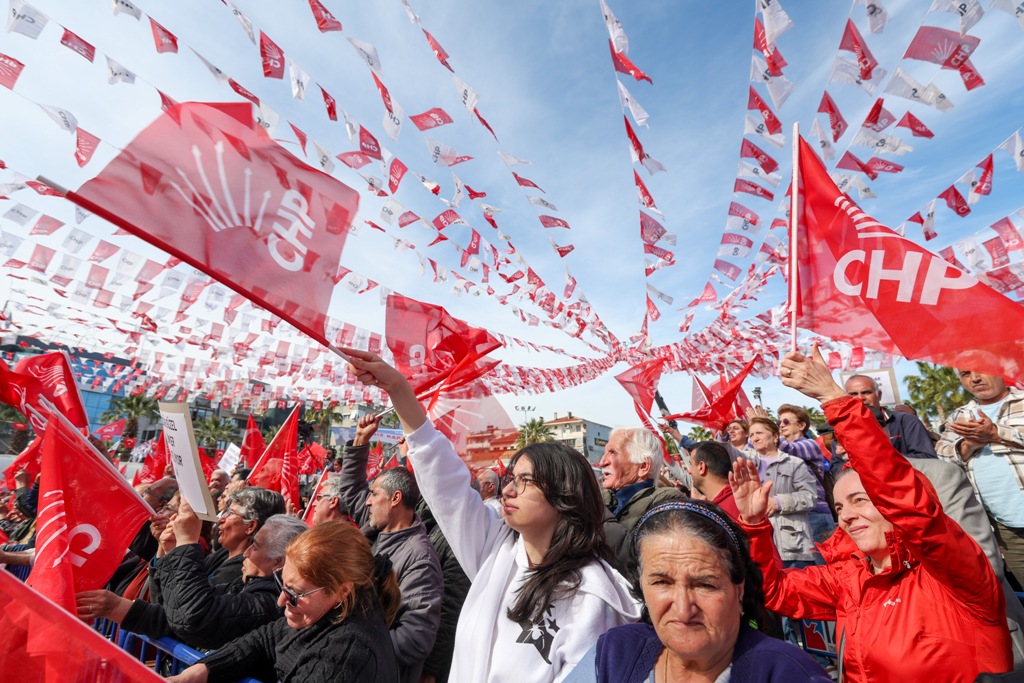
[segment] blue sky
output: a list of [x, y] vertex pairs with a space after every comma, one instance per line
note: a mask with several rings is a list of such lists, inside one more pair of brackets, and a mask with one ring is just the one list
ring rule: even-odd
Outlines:
[[[328, 122], [315, 81], [323, 85], [346, 111], [412, 168], [442, 184], [441, 197], [452, 197], [450, 171], [432, 166], [422, 135], [406, 119], [398, 142], [386, 137], [381, 125], [384, 109], [368, 69], [345, 38], [363, 40], [378, 48], [384, 83], [408, 115], [442, 106], [455, 122], [426, 134], [475, 158], [453, 169], [465, 183], [488, 194], [484, 202], [501, 208], [497, 222], [534, 269], [559, 291], [565, 270], [546, 238], [577, 247], [565, 260], [604, 323], [623, 341], [636, 332], [642, 320], [645, 284], [633, 168], [637, 168], [665, 216], [664, 227], [678, 235], [676, 266], [655, 273], [648, 282], [676, 300], [650, 328], [654, 345], [676, 342], [682, 307], [701, 292], [711, 270], [730, 200], [742, 201], [770, 223], [779, 205], [732, 193], [746, 113], [755, 3], [608, 2], [630, 38], [629, 58], [653, 78], [653, 85], [617, 75], [650, 116], [648, 127], [634, 126], [646, 150], [669, 170], [652, 176], [631, 161], [598, 0], [409, 3], [444, 48], [457, 75], [480, 93], [479, 110], [498, 133], [499, 144], [459, 104], [451, 75], [436, 59], [399, 1], [353, 4], [324, 0], [345, 30], [321, 35], [305, 0], [236, 2], [236, 6], [311, 76], [305, 103], [292, 99], [287, 81], [263, 79], [259, 54], [227, 7], [216, 0], [135, 3], [179, 38], [179, 54], [155, 54], [148, 20], [113, 14], [106, 0], [40, 1], [31, 4], [52, 19], [37, 41], [15, 33], [0, 33], [0, 51], [27, 63], [14, 92], [0, 91], [0, 118], [6, 130], [0, 153], [10, 168], [32, 177], [40, 173], [72, 188], [89, 178], [160, 111], [153, 85], [180, 101], [239, 101], [237, 94], [215, 80], [188, 48], [193, 48], [267, 103], [282, 118], [274, 135], [299, 154], [286, 121], [293, 122], [333, 154], [356, 149], [340, 122]], [[777, 113], [788, 136], [795, 121], [807, 136], [834, 58], [845, 25], [852, 16], [881, 66], [891, 73], [898, 63], [923, 83], [932, 79], [957, 106], [946, 114], [889, 96], [885, 106], [899, 118], [908, 108], [936, 133], [930, 141], [896, 129], [915, 151], [892, 159], [907, 169], [870, 183], [878, 197], [860, 204], [880, 221], [895, 227], [970, 169], [1021, 125], [1024, 95], [1019, 76], [1024, 58], [1024, 32], [1012, 16], [991, 8], [970, 32], [983, 40], [972, 60], [987, 85], [967, 93], [957, 74], [920, 61], [898, 61], [920, 24], [956, 29], [956, 15], [928, 11], [930, 0], [884, 2], [890, 18], [883, 34], [869, 34], [863, 6], [832, 2], [790, 0], [782, 3], [794, 26], [777, 40], [796, 90]], [[452, 286], [421, 277], [415, 255], [395, 252], [390, 239], [364, 227], [348, 242], [342, 264], [404, 295], [443, 305], [454, 315], [504, 334], [593, 357], [593, 351], [553, 329], [523, 325], [510, 311], [485, 297], [453, 296]], [[636, 423], [628, 398], [610, 376], [625, 369], [622, 363], [600, 380], [560, 393], [502, 399], [515, 420], [514, 406], [535, 406], [542, 416], [571, 411], [611, 425]], [[933, 252], [980, 231], [983, 240], [994, 236], [985, 226], [1020, 208], [1023, 182], [1006, 153], [996, 153], [994, 190], [964, 220], [938, 208]], [[81, 126], [108, 143], [84, 170], [74, 165], [72, 139], [30, 102], [58, 105], [75, 113]], [[496, 154], [499, 150], [533, 162], [513, 169], [538, 184], [573, 230], [543, 230], [534, 207]], [[139, 75], [135, 85], [107, 85], [102, 55], [92, 65], [59, 44], [60, 23]], [[359, 296], [340, 291], [331, 314], [382, 333], [384, 313], [375, 291]], [[827, 85], [851, 127], [836, 147], [840, 155], [875, 99], [850, 85]], [[395, 199], [428, 220], [446, 208], [407, 175]], [[414, 225], [399, 233], [440, 263], [458, 268], [458, 255], [445, 245], [427, 248], [433, 231]], [[663, 378], [661, 388], [673, 411], [689, 407], [691, 379], [682, 373]], [[568, 365], [571, 359], [509, 348], [498, 355], [512, 363], [544, 367]], [[72, 222], [69, 204], [23, 192], [11, 198]], [[465, 199], [457, 210], [486, 238], [500, 245], [481, 216], [479, 202]], [[801, 399], [772, 379], [747, 384], [763, 386], [766, 405]], [[784, 300], [778, 279], [748, 311], [754, 315]], [[360, 217], [378, 222], [382, 200], [364, 192]], [[339, 162], [333, 175], [361, 191], [366, 183]], [[80, 227], [107, 238], [112, 228], [91, 217]], [[780, 151], [756, 139], [789, 172], [789, 146]], [[470, 228], [455, 225], [445, 232], [464, 245]], [[709, 322], [715, 314], [699, 307], [693, 330]], [[908, 236], [920, 240], [920, 231], [911, 224]], [[867, 150], [851, 149], [865, 160]]]

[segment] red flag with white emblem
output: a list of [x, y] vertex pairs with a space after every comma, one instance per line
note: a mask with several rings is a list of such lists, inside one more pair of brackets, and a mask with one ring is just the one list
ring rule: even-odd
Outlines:
[[68, 196], [72, 201], [212, 276], [326, 346], [325, 322], [345, 238], [358, 206], [358, 193], [326, 174], [313, 169], [274, 142], [254, 118], [251, 104], [186, 103], [177, 105], [141, 132], [99, 175]]
[[299, 468], [298, 447], [298, 417], [299, 405], [297, 404], [251, 471], [247, 480], [251, 486], [257, 486], [281, 493], [297, 512], [300, 508], [299, 484], [298, 480]]
[[48, 422], [42, 441], [42, 466], [37, 524], [36, 555], [33, 570], [26, 583], [71, 613], [75, 613], [75, 592], [102, 588], [122, 560], [127, 547], [138, 532], [154, 513], [114, 467], [66, 420], [57, 414]]
[[1024, 353], [1020, 332], [1024, 327], [1024, 310], [1018, 304], [868, 216], [837, 188], [811, 147], [800, 138], [799, 156], [801, 181], [798, 249], [799, 325], [830, 338], [913, 359], [955, 367], [965, 367], [1015, 380], [1024, 376]]

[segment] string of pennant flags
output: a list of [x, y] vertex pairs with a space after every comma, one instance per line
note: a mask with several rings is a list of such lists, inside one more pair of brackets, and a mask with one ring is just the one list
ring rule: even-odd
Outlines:
[[[494, 290], [486, 281], [488, 271], [493, 269], [518, 291], [515, 280], [526, 276], [528, 291], [523, 292], [553, 319], [563, 313], [572, 320], [580, 311], [589, 319], [577, 327], [575, 337], [588, 329], [606, 343], [610, 334], [584, 299], [573, 307], [555, 302], [556, 296], [498, 228], [494, 215], [499, 209], [485, 205], [484, 216], [506, 245], [502, 255], [474, 230], [465, 248], [441, 232], [450, 225], [467, 224], [455, 211], [463, 185], [453, 173], [456, 195], [452, 201], [441, 200], [448, 208], [429, 223], [411, 212], [397, 211], [402, 206], [393, 201], [382, 210], [382, 219], [397, 215], [400, 227], [406, 227], [415, 221], [436, 231], [431, 245], [450, 240], [462, 263], [485, 278], [482, 289], [493, 296]], [[359, 140], [359, 152], [343, 152], [336, 157], [355, 171], [375, 158], [384, 169], [385, 153], [389, 158], [389, 189], [394, 193], [408, 168], [386, 150], [368, 130], [348, 115], [322, 86], [318, 86], [324, 95], [328, 117], [335, 121], [340, 110], [350, 141]], [[231, 77], [196, 50], [190, 48], [217, 79], [258, 107], [262, 124], [273, 129], [280, 117], [238, 80]], [[88, 161], [100, 140], [79, 127], [73, 114], [64, 109], [43, 106], [44, 110], [67, 131], [78, 134], [76, 157], [82, 167]], [[10, 29], [36, 39], [50, 19], [27, 4], [16, 0], [20, 4]], [[260, 29], [260, 52], [265, 76], [283, 78], [284, 52]], [[173, 99], [120, 63], [105, 55], [110, 83], [147, 83], [158, 93], [164, 110], [175, 103]], [[381, 89], [384, 103], [394, 106], [395, 102], [372, 69], [379, 66], [379, 59], [372, 45], [350, 38], [350, 42], [370, 68], [375, 81]], [[179, 40], [150, 17], [157, 52], [177, 52]], [[88, 58], [96, 58], [96, 49], [65, 27], [61, 43]], [[439, 166], [459, 158], [450, 148], [427, 138]], [[334, 171], [332, 156], [314, 140], [318, 163], [328, 174]], [[318, 25], [332, 27], [336, 21], [315, 2], [311, 2]], [[255, 44], [254, 25], [236, 6], [229, 7]], [[360, 173], [376, 194], [385, 194], [383, 180]], [[293, 77], [292, 96], [305, 91], [294, 83], [304, 81], [301, 66], [290, 70]], [[440, 185], [413, 171], [432, 195], [439, 196]], [[114, 13], [125, 13], [141, 20], [142, 10], [115, 5]], [[513, 264], [506, 255], [514, 255], [521, 268], [508, 275], [500, 272]], [[542, 214], [539, 221], [547, 227], [567, 223]], [[297, 126], [290, 124], [301, 147], [306, 148], [307, 138]], [[516, 165], [525, 162], [501, 152], [505, 164]], [[441, 109], [428, 117], [431, 121], [450, 119]], [[568, 275], [565, 291], [570, 295], [575, 287], [575, 279]], [[480, 285], [461, 275], [456, 275], [467, 288]], [[513, 172], [520, 186], [537, 185]], [[490, 267], [477, 257], [488, 253], [492, 258]], [[532, 203], [545, 203], [544, 199], [528, 197]], [[385, 123], [394, 117], [386, 114]], [[422, 119], [411, 117], [414, 123]], [[548, 202], [548, 209], [556, 208]]]
[[[636, 132], [647, 125], [649, 116], [617, 74], [616, 85], [631, 155], [645, 257], [646, 306], [640, 333], [624, 348], [593, 310], [569, 269], [573, 246], [548, 237], [555, 230], [573, 231], [541, 186], [545, 175], [523, 170], [528, 162], [498, 150], [514, 182], [536, 211], [540, 228], [565, 268], [564, 288], [548, 286], [498, 225], [501, 208], [484, 203], [489, 188], [464, 183], [452, 169], [472, 159], [440, 139], [453, 117], [439, 105], [408, 118], [422, 135], [434, 164], [451, 171], [453, 194], [442, 198], [441, 186], [394, 156], [373, 132], [349, 114], [308, 71], [289, 57], [264, 27], [257, 26], [230, 2], [224, 2], [258, 50], [265, 79], [288, 82], [293, 98], [304, 101], [311, 83], [319, 88], [326, 117], [343, 125], [353, 149], [335, 154], [288, 120], [297, 145], [330, 174], [338, 161], [365, 180], [368, 193], [384, 200], [378, 219], [363, 221], [351, 231], [376, 230], [388, 236], [396, 250], [414, 250], [424, 276], [441, 285], [454, 278], [451, 293], [493, 297], [527, 327], [541, 324], [561, 330], [600, 355], [593, 359], [497, 333], [504, 343], [569, 357], [577, 363], [559, 369], [501, 365], [488, 381], [495, 391], [547, 392], [593, 380], [619, 362], [663, 357], [667, 370], [712, 373], [737, 370], [752, 352], [765, 354], [754, 374], [767, 375], [782, 340], [779, 308], [739, 319], [788, 259], [783, 217], [769, 223], [744, 203], [776, 200], [783, 177], [781, 166], [764, 147], [785, 145], [780, 112], [795, 85], [782, 74], [786, 64], [777, 41], [792, 23], [777, 1], [757, 0], [754, 21], [754, 43], [746, 120], [731, 201], [717, 256], [702, 290], [684, 309], [680, 341], [654, 347], [647, 326], [661, 317], [655, 300], [672, 306], [674, 298], [651, 283], [652, 275], [674, 264], [674, 238], [636, 164], [643, 166], [649, 177], [665, 168], [644, 147]], [[149, 261], [99, 237], [88, 259], [81, 256], [91, 236], [18, 202], [2, 215], [21, 230], [4, 231], [0, 245], [11, 271], [26, 269], [66, 292], [81, 308], [116, 309], [140, 320], [173, 320], [176, 332], [168, 336], [168, 344], [216, 347], [231, 338], [257, 366], [253, 376], [281, 381], [285, 376], [342, 381], [343, 393], [352, 389], [329, 362], [310, 355], [309, 345], [289, 340], [285, 348], [248, 329], [255, 323], [273, 332], [281, 320], [224, 292], [217, 295], [228, 316], [250, 316], [245, 324], [192, 318], [192, 308], [219, 288], [210, 278]], [[880, 173], [899, 173], [904, 167], [880, 156], [912, 153], [911, 146], [887, 129], [893, 125], [926, 140], [934, 133], [909, 109], [897, 123], [878, 90], [947, 112], [953, 104], [930, 80], [924, 85], [899, 66], [887, 80], [851, 12], [828, 83], [853, 84], [874, 100], [859, 129], [850, 135], [832, 176], [842, 188], [857, 189], [863, 199], [874, 192], [857, 174], [876, 180]], [[968, 58], [980, 43], [967, 32], [985, 15], [976, 2], [954, 4], [936, 1], [929, 11], [958, 11], [960, 32], [922, 26], [903, 59], [923, 60], [959, 74], [968, 92], [985, 83]], [[999, 283], [1005, 293], [1024, 288], [1024, 274], [1011, 259], [1020, 248], [1020, 236], [1010, 215], [991, 226], [997, 236], [977, 244], [977, 235], [956, 243], [969, 269]], [[205, 392], [207, 383], [196, 384], [201, 373], [211, 372], [212, 382], [232, 383], [216, 360], [177, 364], [163, 356], [154, 362], [154, 380], [144, 390], [159, 393], [170, 382], [188, 392]], [[407, 116], [384, 78], [375, 46], [344, 36], [366, 66], [374, 88], [380, 94], [385, 135], [396, 141]], [[497, 131], [479, 112], [480, 93], [461, 80], [451, 65], [458, 64], [404, 0], [409, 21], [421, 28], [426, 46], [451, 77], [468, 116], [498, 141]], [[994, 165], [992, 153], [937, 196], [962, 217], [991, 187]], [[90, 61], [103, 56], [110, 84], [140, 82], [154, 87], [165, 111], [175, 102], [125, 64], [104, 54], [63, 25], [62, 44]], [[613, 70], [639, 82], [652, 79], [628, 58], [628, 38], [606, 3], [599, 0], [608, 30]], [[77, 165], [87, 166], [104, 140], [82, 128], [69, 110], [34, 102], [64, 130], [74, 134]], [[828, 133], [816, 116], [812, 130], [825, 156], [849, 129], [832, 94], [825, 88], [818, 111], [828, 120]], [[445, 208], [432, 220], [421, 218], [396, 199], [403, 177], [410, 172]], [[263, 125], [273, 130], [281, 118], [256, 95], [267, 85], [243, 84], [194, 51], [216, 78], [258, 108]], [[114, 12], [148, 21], [157, 53], [176, 53], [187, 44], [127, 0], [114, 0]], [[24, 2], [14, 1], [8, 30], [37, 39], [49, 19]], [[377, 291], [382, 300], [392, 289], [343, 266], [333, 282], [357, 296]], [[830, 345], [829, 364], [855, 368], [866, 360], [893, 361], [864, 349]], [[341, 34], [341, 22], [316, 0], [308, 1], [319, 32]], [[12, 56], [0, 55], [0, 82], [13, 92], [24, 65]], [[870, 34], [880, 33], [887, 19], [881, 4], [855, 0], [853, 6], [864, 5]], [[465, 199], [476, 204], [493, 231], [478, 231], [458, 210]], [[156, 288], [183, 293], [178, 310], [165, 308], [145, 297]], [[703, 303], [719, 314], [705, 329], [690, 334], [695, 308]], [[43, 184], [17, 177], [0, 190], [4, 196], [29, 188], [40, 194], [52, 194]], [[933, 201], [907, 221], [921, 224], [927, 239], [935, 238]], [[1019, 130], [997, 148], [1013, 154], [1019, 172], [1024, 156]], [[448, 242], [459, 260], [458, 269], [449, 267], [428, 248]], [[954, 41], [956, 57], [939, 60], [930, 53], [937, 39]], [[428, 229], [433, 241], [420, 248], [405, 229], [414, 224]], [[378, 334], [353, 328], [348, 337], [353, 343], [365, 332], [367, 348], [383, 348]], [[862, 160], [852, 147], [870, 147], [878, 155]], [[300, 391], [300, 387], [278, 384], [273, 394]], [[64, 235], [60, 250], [41, 238], [56, 236]], [[457, 239], [451, 226], [466, 226], [470, 235]], [[345, 323], [336, 320], [334, 333], [345, 340]], [[996, 2], [991, 6], [1013, 14], [1013, 4]], [[581, 338], [589, 330], [603, 349]], [[959, 265], [950, 247], [939, 253]], [[35, 316], [32, 303], [17, 312]], [[109, 324], [132, 340], [131, 330]], [[384, 178], [369, 174], [378, 167]]]

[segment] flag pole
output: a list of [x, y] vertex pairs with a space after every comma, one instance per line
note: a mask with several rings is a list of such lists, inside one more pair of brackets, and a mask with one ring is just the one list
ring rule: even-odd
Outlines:
[[797, 352], [797, 303], [799, 294], [798, 283], [798, 233], [797, 229], [798, 217], [798, 197], [800, 180], [799, 161], [799, 122], [793, 122], [793, 166], [790, 203], [789, 248], [789, 300], [791, 351]]

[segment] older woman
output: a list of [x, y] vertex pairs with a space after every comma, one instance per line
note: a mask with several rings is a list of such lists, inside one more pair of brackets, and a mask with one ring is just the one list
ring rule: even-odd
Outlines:
[[933, 489], [897, 451], [866, 406], [835, 383], [816, 346], [812, 358], [791, 352], [782, 363], [783, 383], [821, 401], [824, 413], [849, 452], [851, 466], [839, 473], [833, 492], [840, 528], [823, 547], [828, 565], [780, 572], [771, 562], [771, 536], [766, 514], [773, 485], [759, 482], [755, 468], [737, 463], [730, 479], [742, 521], [751, 538], [752, 553], [764, 574], [767, 607], [794, 618], [835, 619], [842, 680], [878, 683], [913, 681], [972, 682], [980, 672], [1007, 673], [1013, 664], [1002, 589], [989, 562], [977, 543], [944, 513]]
[[246, 676], [283, 683], [322, 682], [353, 683], [398, 682], [398, 668], [387, 627], [397, 612], [400, 600], [397, 581], [388, 561], [375, 560], [366, 539], [360, 531], [346, 522], [327, 521], [301, 534], [287, 547], [284, 568], [274, 574], [280, 588], [278, 604], [284, 608], [284, 617], [230, 643], [169, 680], [184, 683], [233, 681]]
[[300, 519], [286, 515], [274, 515], [267, 520], [245, 551], [241, 579], [226, 585], [212, 586], [204, 569], [204, 556], [197, 539], [202, 522], [184, 500], [170, 521], [178, 546], [157, 561], [150, 578], [154, 597], [159, 598], [159, 603], [125, 599], [109, 591], [89, 591], [78, 593], [76, 599], [79, 615], [85, 618], [105, 617], [120, 624], [127, 631], [153, 637], [172, 636], [193, 647], [204, 649], [215, 648], [281, 616], [277, 601], [279, 591], [272, 573], [283, 566], [286, 546], [307, 527]]
[[816, 481], [813, 474], [802, 460], [779, 450], [780, 430], [774, 421], [763, 417], [752, 417], [749, 424], [750, 443], [758, 455], [758, 471], [763, 478], [774, 482], [773, 495], [769, 502], [769, 517], [771, 521], [776, 545], [786, 567], [800, 567], [814, 564], [817, 557], [814, 549], [812, 530], [809, 514], [816, 504]]
[[503, 491], [503, 519], [497, 519], [471, 487], [471, 475], [447, 438], [433, 428], [405, 377], [374, 354], [345, 348], [351, 359], [351, 370], [361, 382], [382, 388], [388, 393], [405, 432], [418, 485], [459, 562], [472, 583], [457, 624], [451, 680], [479, 683], [506, 681], [554, 682], [562, 680], [605, 630], [638, 619], [640, 611], [623, 578], [603, 559], [610, 554], [602, 535], [604, 511], [600, 490], [587, 460], [575, 450], [558, 443], [533, 444], [515, 454], [508, 466]]
[[633, 533], [633, 549], [638, 565], [633, 579], [634, 593], [644, 601], [644, 623], [618, 627], [603, 635], [568, 679], [567, 683], [593, 682], [622, 683], [705, 681], [741, 681], [745, 683], [827, 683], [831, 680], [810, 657], [792, 645], [766, 637], [749, 625], [762, 617], [764, 611], [760, 572], [751, 560], [746, 536], [716, 505], [703, 501], [673, 501], [654, 506], [642, 517]]

